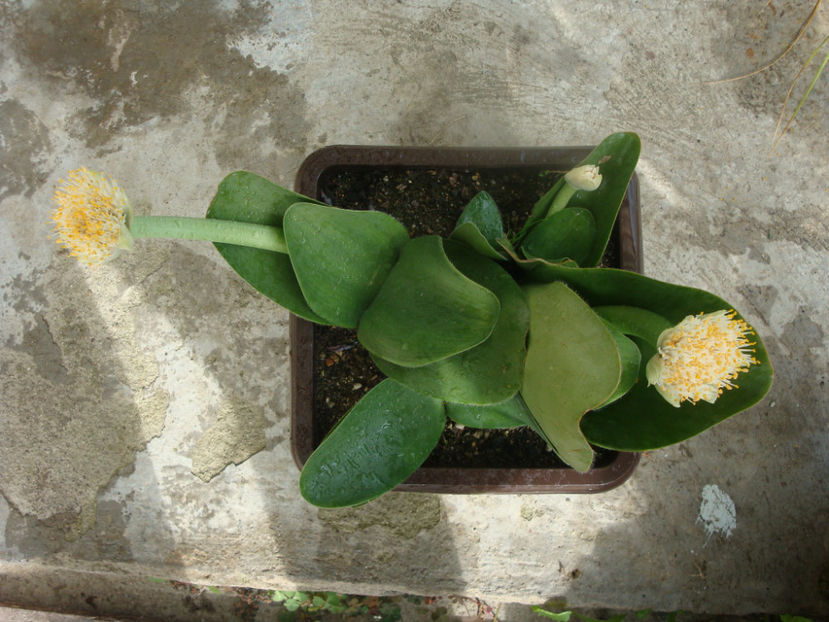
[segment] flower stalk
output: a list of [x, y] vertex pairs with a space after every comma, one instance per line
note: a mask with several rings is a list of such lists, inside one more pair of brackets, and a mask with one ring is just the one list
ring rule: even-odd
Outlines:
[[280, 227], [244, 222], [202, 218], [155, 216], [134, 216], [127, 196], [117, 183], [104, 174], [82, 168], [70, 172], [66, 181], [62, 180], [53, 197], [56, 206], [51, 216], [56, 228], [57, 242], [83, 263], [94, 265], [102, 263], [117, 254], [119, 250], [132, 248], [134, 238], [169, 238], [208, 241], [249, 247], [287, 254], [287, 248], [283, 231]]
[[590, 192], [596, 190], [600, 185], [602, 180], [602, 176], [599, 171], [599, 167], [595, 165], [585, 165], [574, 168], [564, 175], [565, 185], [556, 196], [546, 215], [548, 217], [565, 208], [572, 197], [578, 190]]
[[156, 216], [136, 216], [132, 220], [129, 230], [133, 238], [169, 238], [193, 240], [201, 240], [249, 247], [282, 253], [288, 253], [283, 230], [278, 227], [245, 222], [203, 218]]

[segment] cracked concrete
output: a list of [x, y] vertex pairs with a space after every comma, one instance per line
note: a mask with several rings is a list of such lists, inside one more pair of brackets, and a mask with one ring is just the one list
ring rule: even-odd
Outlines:
[[[27, 580], [35, 599], [38, 573], [128, 577], [159, 576], [210, 584], [315, 588], [367, 593], [463, 594], [538, 603], [555, 596], [573, 605], [715, 612], [776, 612], [829, 615], [827, 371], [829, 217], [828, 81], [819, 81], [789, 134], [771, 151], [772, 136], [789, 81], [829, 29], [825, 6], [791, 53], [767, 71], [739, 82], [711, 82], [750, 71], [780, 54], [812, 8], [811, 1], [595, 4], [577, 2], [465, 3], [449, 0], [400, 4], [322, 0], [305, 1], [221, 0], [173, 5], [151, 1], [72, 2], [0, 2], [0, 472], [0, 574], [29, 577], [0, 586], [0, 602], [20, 597]], [[47, 218], [52, 190], [66, 170], [84, 165], [109, 172], [126, 188], [138, 213], [202, 216], [221, 178], [235, 169], [248, 169], [289, 187], [303, 158], [325, 143], [522, 146], [590, 144], [622, 128], [640, 133], [644, 150], [639, 164], [646, 274], [715, 291], [741, 309], [764, 337], [778, 375], [766, 401], [693, 440], [645, 455], [634, 477], [619, 489], [597, 496], [424, 496], [395, 494], [353, 511], [320, 511], [302, 502], [288, 442], [289, 390], [287, 315], [241, 281], [209, 245], [149, 241], [95, 271], [78, 266], [50, 243]], [[709, 537], [698, 519], [704, 487], [716, 486], [735, 504], [736, 528]]]
[[191, 456], [193, 464], [192, 473], [207, 483], [231, 463], [237, 465], [243, 462], [266, 447], [265, 425], [266, 421], [262, 410], [254, 406], [244, 403], [228, 402], [222, 405], [214, 424], [206, 430], [197, 443]]

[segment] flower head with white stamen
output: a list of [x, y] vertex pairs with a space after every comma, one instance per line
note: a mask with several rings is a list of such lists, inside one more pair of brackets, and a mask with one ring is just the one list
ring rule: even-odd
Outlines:
[[71, 255], [90, 265], [99, 264], [115, 255], [120, 248], [132, 248], [132, 238], [128, 227], [133, 214], [127, 196], [114, 180], [102, 173], [81, 168], [68, 173], [68, 180], [61, 180], [53, 198], [56, 206], [51, 215], [55, 225], [58, 244], [68, 249]]
[[646, 373], [649, 385], [653, 385], [666, 401], [678, 408], [683, 400], [695, 403], [701, 399], [713, 404], [724, 391], [736, 388], [734, 381], [738, 375], [748, 371], [751, 365], [759, 364], [754, 355], [754, 344], [746, 337], [754, 332], [744, 320], [736, 318], [736, 311], [719, 311], [688, 316], [677, 325], [664, 331], [659, 337], [657, 345], [658, 351], [647, 364]]

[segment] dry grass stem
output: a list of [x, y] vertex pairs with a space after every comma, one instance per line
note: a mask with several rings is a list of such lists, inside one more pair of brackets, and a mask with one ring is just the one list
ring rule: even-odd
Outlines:
[[782, 138], [788, 130], [795, 117], [816, 83], [820, 76], [829, 59], [829, 54], [827, 54], [812, 81], [799, 101], [797, 106], [781, 131], [780, 126], [793, 89], [802, 74], [826, 42], [829, 41], [828, 35], [814, 50], [798, 72], [794, 78], [787, 92], [777, 123], [774, 134], [775, 140], [770, 150], [774, 150]]
[[765, 65], [748, 73], [739, 76], [717, 80], [704, 82], [704, 84], [718, 84], [731, 82], [741, 80], [752, 76], [762, 72], [768, 69], [788, 54], [802, 36], [816, 14], [821, 4], [822, 0], [817, 0], [812, 10], [809, 15], [803, 23], [795, 36], [783, 52], [771, 61]]

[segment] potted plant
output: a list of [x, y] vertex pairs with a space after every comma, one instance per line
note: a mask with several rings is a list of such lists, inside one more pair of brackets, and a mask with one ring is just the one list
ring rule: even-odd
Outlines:
[[[412, 237], [433, 234], [450, 236], [462, 211], [482, 190], [492, 196], [507, 229], [521, 229], [532, 206], [563, 173], [578, 165], [592, 150], [585, 147], [555, 148], [453, 148], [329, 146], [310, 154], [300, 166], [295, 183], [296, 192], [348, 209], [377, 209], [398, 218]], [[609, 490], [625, 481], [634, 471], [640, 454], [598, 449], [591, 469], [581, 473], [563, 463], [539, 436], [526, 426], [517, 428], [510, 421], [491, 421], [497, 428], [466, 427], [449, 419], [441, 438], [425, 463], [394, 490], [447, 493], [598, 492]], [[292, 387], [291, 448], [300, 469], [329, 432], [369, 389], [385, 377], [358, 342], [354, 331], [309, 322], [293, 315], [290, 322]], [[638, 183], [634, 174], [624, 195], [614, 229], [600, 265], [641, 272], [642, 250], [639, 229]]]
[[300, 478], [301, 493], [309, 502], [326, 507], [354, 505], [375, 498], [406, 480], [427, 458], [442, 435], [447, 418], [469, 427], [527, 426], [577, 472], [589, 471], [596, 446], [632, 453], [683, 441], [759, 401], [771, 385], [772, 368], [762, 343], [733, 307], [712, 293], [657, 281], [629, 271], [599, 266], [639, 155], [639, 138], [631, 133], [611, 135], [537, 199], [521, 227], [506, 228], [497, 205], [485, 191], [472, 198], [448, 237], [425, 235], [412, 238], [401, 223], [384, 212], [341, 209], [278, 186], [249, 173], [235, 172], [222, 181], [205, 218], [133, 217], [125, 194], [107, 176], [81, 169], [57, 190], [54, 216], [60, 241], [88, 264], [104, 260], [137, 237], [177, 237], [212, 240], [226, 261], [255, 288], [306, 321], [352, 329], [386, 379], [366, 393], [307, 459]]

